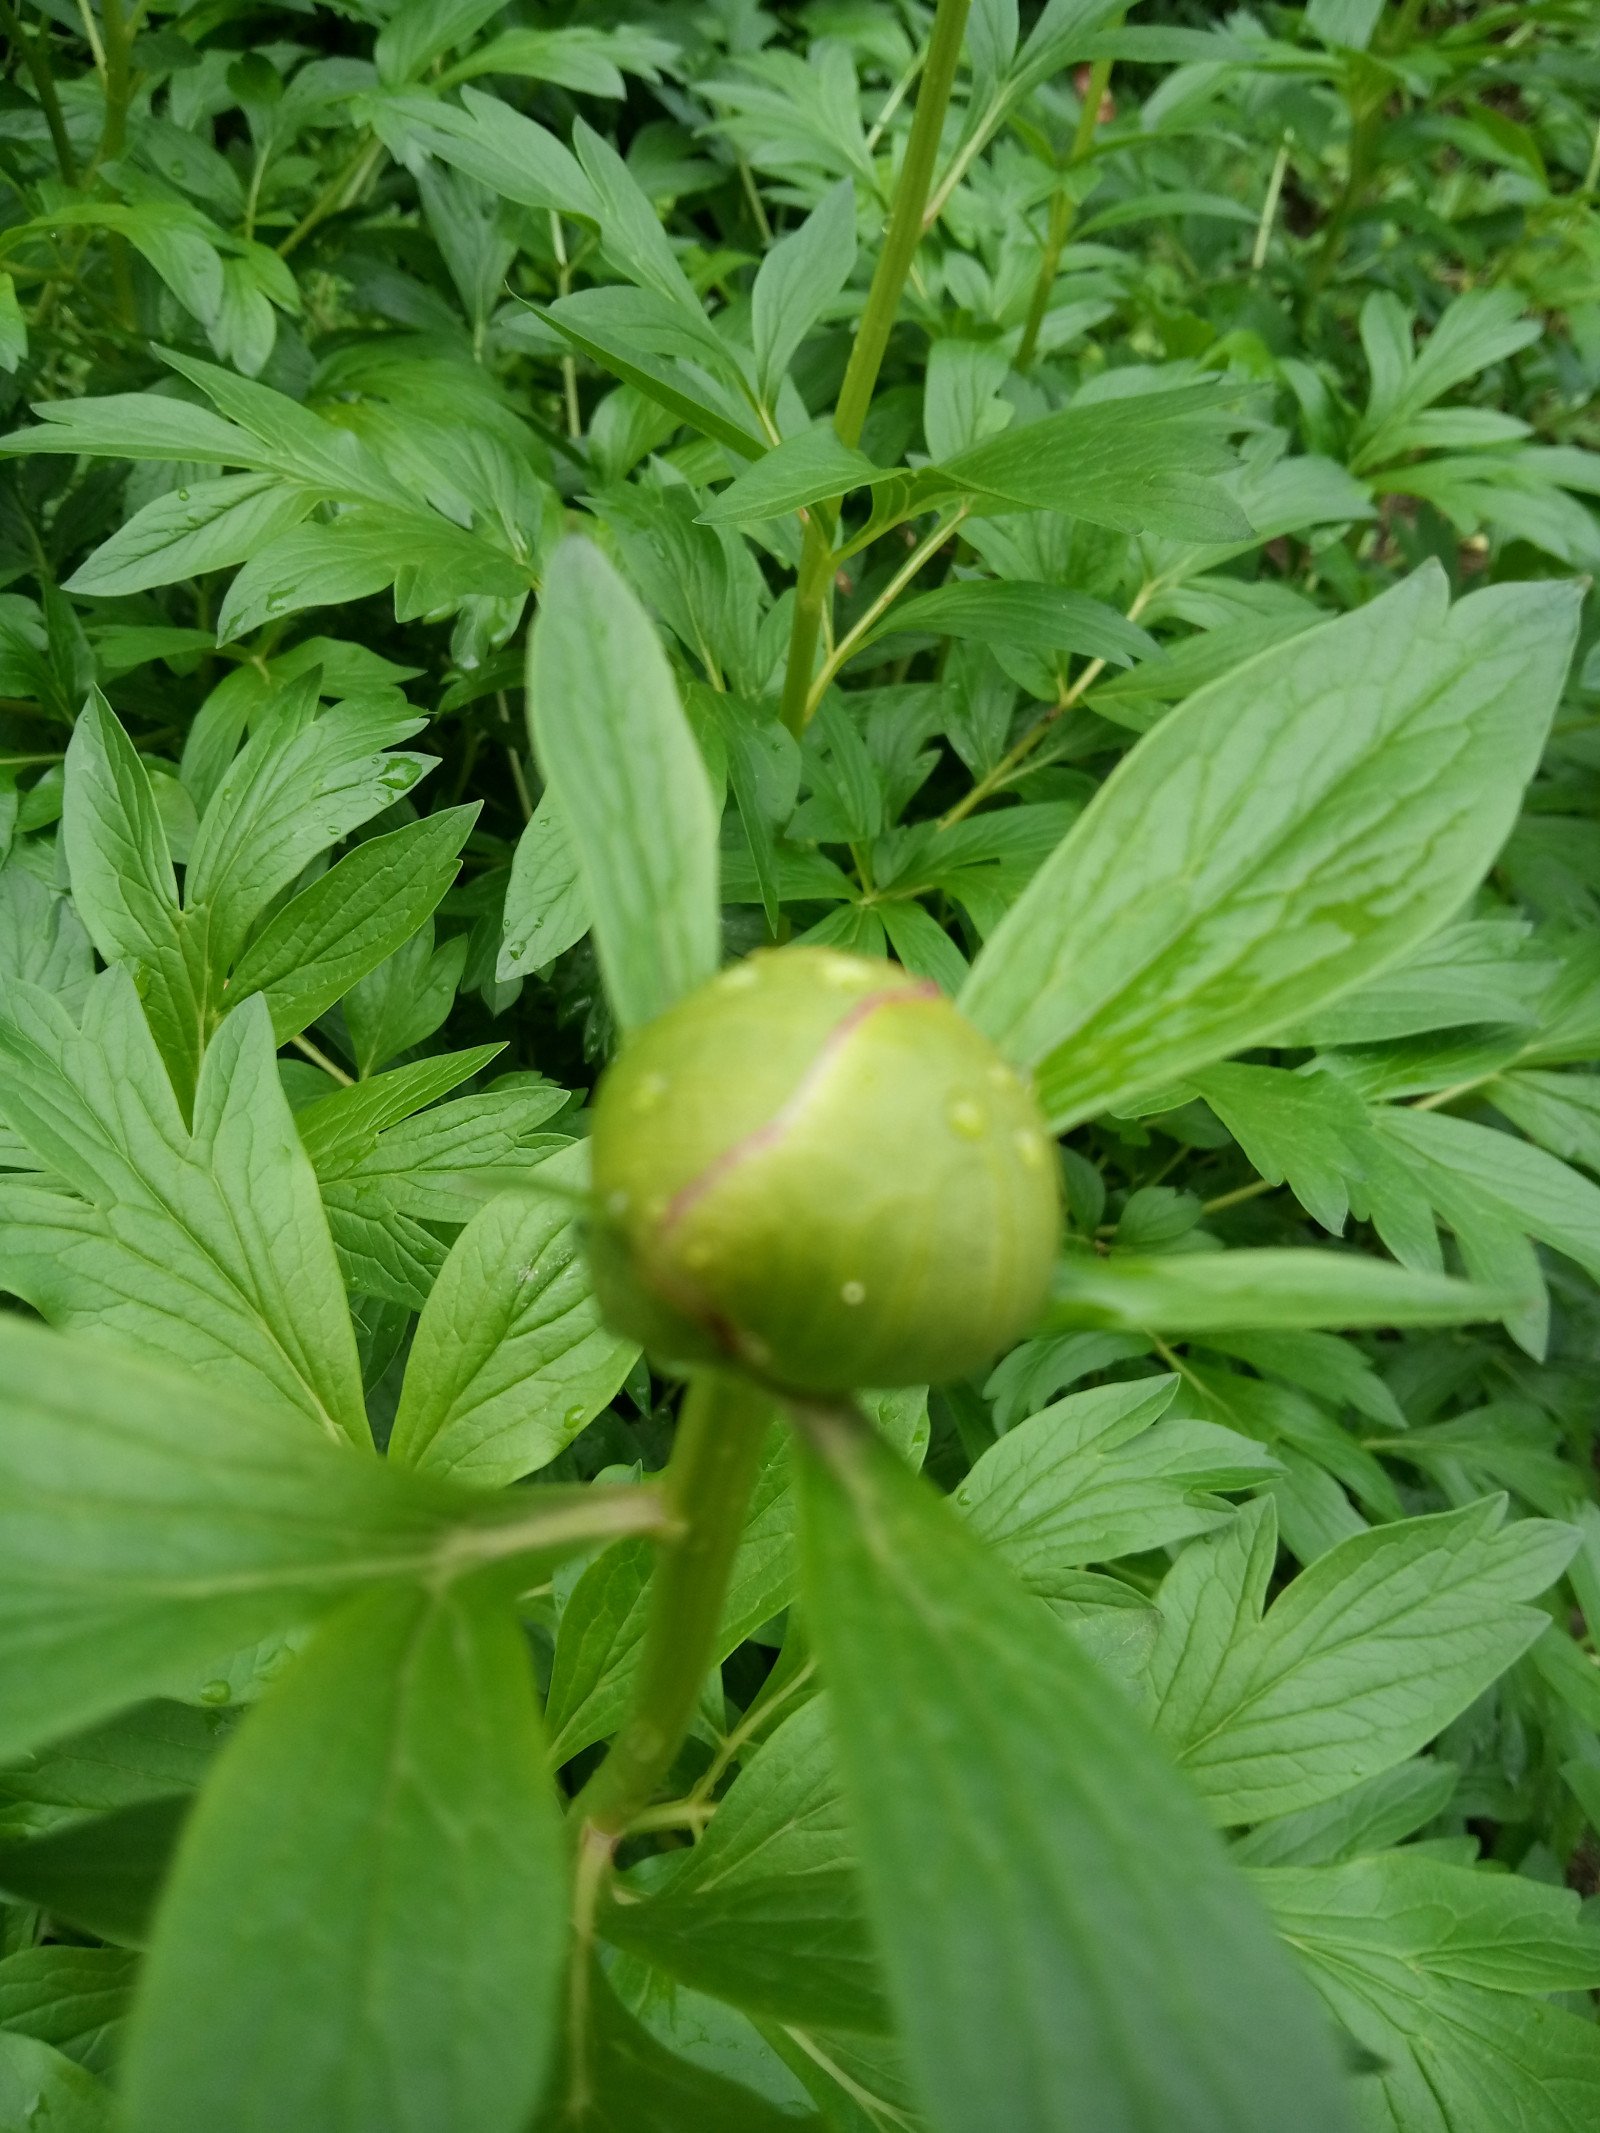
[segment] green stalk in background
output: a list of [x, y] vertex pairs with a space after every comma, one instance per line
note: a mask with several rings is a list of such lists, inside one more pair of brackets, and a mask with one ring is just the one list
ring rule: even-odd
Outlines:
[[[846, 445], [858, 445], [911, 264], [923, 231], [923, 219], [964, 34], [970, 0], [939, 0], [905, 158], [894, 195], [884, 246], [879, 257], [834, 414], [835, 431]], [[808, 517], [798, 578], [781, 710], [783, 721], [797, 736], [804, 730], [817, 644], [832, 576], [832, 548], [839, 498], [815, 504]]]
[[[1053, 196], [1048, 232], [1028, 316], [1016, 358], [1016, 368], [1023, 372], [1031, 365], [1065, 246], [1076, 216], [1077, 201], [1064, 183]], [[1101, 105], [1109, 83], [1113, 63], [1109, 58], [1097, 60], [1091, 69], [1073, 141], [1062, 177], [1085, 159], [1092, 144]]]

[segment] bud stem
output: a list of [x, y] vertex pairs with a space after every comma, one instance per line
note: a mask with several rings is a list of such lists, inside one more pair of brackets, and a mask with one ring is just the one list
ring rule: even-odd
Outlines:
[[688, 1730], [714, 1651], [727, 1583], [772, 1412], [770, 1397], [739, 1379], [705, 1370], [690, 1378], [663, 1487], [669, 1535], [659, 1543], [642, 1654], [629, 1713], [605, 1760], [580, 1794], [572, 1812], [585, 1826], [585, 1839], [612, 1846], [663, 1782]]

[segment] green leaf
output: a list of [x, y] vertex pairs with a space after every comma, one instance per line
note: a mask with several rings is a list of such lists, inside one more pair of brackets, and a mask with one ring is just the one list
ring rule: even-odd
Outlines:
[[95, 2077], [47, 2044], [32, 2037], [0, 2030], [0, 2123], [24, 2133], [110, 2133], [113, 2098], [110, 2093]]
[[1578, 1541], [1572, 1527], [1536, 1519], [1503, 1524], [1504, 1498], [1490, 1498], [1454, 1512], [1409, 1519], [1353, 1535], [1320, 1557], [1261, 1613], [1276, 1551], [1271, 1499], [1253, 1503], [1227, 1528], [1189, 1545], [1160, 1588], [1163, 1625], [1151, 1666], [1157, 1731], [1220, 1823], [1250, 1822], [1312, 1806], [1418, 1751], [1540, 1637], [1549, 1619], [1529, 1602], [1558, 1576]]
[[[605, 1328], [591, 1288], [578, 1225], [563, 1197], [539, 1197], [537, 1172], [526, 1193], [508, 1193], [481, 1210], [465, 1228], [446, 1260], [416, 1327], [390, 1445], [391, 1459], [486, 1488], [501, 1487], [549, 1463], [613, 1399], [636, 1358], [637, 1346]], [[562, 1183], [582, 1184], [582, 1147], [541, 1165]]]
[[529, 639], [529, 717], [537, 757], [572, 835], [582, 890], [613, 1009], [625, 1029], [649, 1020], [714, 972], [721, 956], [717, 891], [717, 825], [709, 782], [654, 629], [638, 601], [599, 550], [576, 538], [558, 549], [547, 570], [540, 613]]
[[782, 1722], [725, 1797], [701, 1839], [667, 1878], [644, 1890], [626, 1887], [602, 1915], [601, 1930], [615, 1944], [638, 1951], [693, 1986], [783, 2023], [882, 2032], [889, 2021], [842, 1799], [826, 1699], [814, 1697]]
[[1382, 1771], [1329, 1801], [1260, 1823], [1233, 1842], [1233, 1856], [1243, 1863], [1262, 1866], [1306, 1866], [1327, 1864], [1384, 1850], [1398, 1844], [1430, 1822], [1447, 1807], [1462, 1775], [1457, 1765], [1427, 1756]]
[[1081, 653], [1122, 667], [1159, 649], [1149, 635], [1105, 603], [1054, 585], [999, 581], [965, 581], [946, 585], [897, 604], [864, 642], [903, 632], [927, 632], [1003, 647], [1014, 646], [1048, 654], [1060, 652]]
[[1154, 1258], [1069, 1256], [1058, 1269], [1052, 1302], [1042, 1332], [1058, 1332], [1084, 1327], [1194, 1335], [1231, 1330], [1448, 1324], [1498, 1316], [1507, 1303], [1506, 1295], [1439, 1275], [1411, 1271], [1362, 1254], [1297, 1247], [1173, 1254]]
[[336, 865], [281, 907], [246, 950], [226, 987], [230, 999], [243, 1000], [258, 992], [266, 996], [275, 1037], [280, 1043], [299, 1033], [405, 942], [430, 917], [459, 870], [458, 854], [479, 811], [476, 804], [442, 810], [389, 833], [362, 841]]
[[636, 335], [614, 316], [615, 305], [588, 301], [615, 293], [593, 289], [566, 297], [549, 307], [530, 306], [538, 317], [605, 370], [667, 410], [675, 418], [721, 444], [741, 459], [758, 459], [766, 442], [734, 401], [682, 361], [668, 361], [639, 347]]
[[67, 579], [65, 590], [95, 598], [121, 597], [246, 562], [254, 553], [308, 516], [317, 502], [314, 492], [285, 485], [275, 473], [252, 472], [196, 482], [167, 492], [141, 507]]
[[760, 2097], [741, 2082], [673, 2052], [624, 2007], [597, 1968], [589, 1991], [590, 2026], [580, 2102], [555, 2097], [536, 2121], [534, 2133], [822, 2133], [823, 2121], [810, 2113], [801, 2117]]
[[389, 701], [350, 699], [318, 715], [317, 680], [288, 684], [258, 712], [250, 739], [228, 768], [202, 816], [185, 865], [185, 903], [208, 912], [207, 958], [219, 973], [231, 967], [257, 918], [315, 857], [413, 789], [438, 758], [396, 748], [422, 728], [425, 719]]
[[822, 499], [838, 497], [883, 477], [883, 471], [862, 452], [844, 443], [828, 421], [784, 439], [736, 476], [699, 514], [700, 524], [753, 525], [776, 519]]
[[200, 964], [203, 948], [181, 915], [169, 846], [148, 773], [106, 701], [96, 689], [84, 707], [67, 750], [62, 839], [71, 872], [75, 907], [103, 960], [129, 968], [139, 982], [151, 1028], [185, 1113], [192, 1105], [204, 1036]]
[[373, 109], [374, 129], [393, 145], [406, 138], [512, 201], [538, 209], [598, 219], [598, 207], [593, 190], [574, 156], [555, 135], [501, 100], [467, 86], [460, 108], [432, 95], [391, 95]]
[[1234, 464], [1225, 433], [1237, 424], [1232, 387], [1209, 383], [1086, 399], [1040, 420], [1013, 426], [918, 476], [918, 492], [970, 496], [983, 511], [1058, 510], [1100, 526], [1206, 541], [1249, 540], [1251, 524], [1216, 477]]
[[164, 1699], [137, 1705], [104, 1724], [30, 1756], [24, 1764], [0, 1773], [0, 1827], [19, 1831], [47, 1829], [74, 1818], [168, 1798], [197, 1789], [232, 1722], [232, 1713]]
[[1347, 2125], [1330, 2043], [1221, 1849], [1116, 1692], [936, 1498], [871, 1438], [829, 1431], [801, 1460], [806, 1617], [835, 1709], [845, 1793], [904, 2043], [931, 2123], [941, 2133], [1035, 2133], [1273, 2129]]
[[122, 1946], [143, 1946], [157, 1895], [190, 1804], [186, 1798], [166, 1798], [142, 1802], [23, 1841], [0, 1841], [0, 1887], [16, 1900], [34, 1904], [73, 1927]]
[[108, 2070], [137, 1971], [137, 1957], [123, 1949], [50, 1945], [22, 1949], [0, 1961], [0, 2036], [20, 2035], [44, 2042], [96, 2075]]
[[278, 1076], [265, 1009], [253, 1002], [224, 1023], [202, 1066], [191, 1132], [180, 1118], [128, 976], [113, 970], [97, 981], [80, 1031], [50, 996], [15, 985], [0, 1021], [0, 1111], [72, 1193], [25, 1186], [1, 1187], [0, 1278], [47, 1318], [189, 1365], [208, 1388], [284, 1404], [330, 1435], [368, 1442], [355, 1344], [314, 1176], [300, 1148]]
[[1363, 609], [1263, 654], [1189, 699], [1126, 757], [978, 957], [962, 1003], [1011, 1058], [1035, 1068], [1046, 1109], [1061, 1128], [1269, 1037], [1403, 954], [1458, 909], [1504, 841], [1544, 739], [1571, 651], [1575, 589], [1559, 584], [1497, 586], [1446, 608], [1444, 575], [1430, 566]]
[[1572, 1258], [1596, 1279], [1600, 1279], [1600, 1188], [1556, 1157], [1512, 1135], [1440, 1112], [1388, 1106], [1373, 1114], [1382, 1135], [1420, 1168], [1424, 1184], [1435, 1171], [1461, 1180], [1515, 1226]]
[[1230, 1511], [1212, 1491], [1258, 1487], [1280, 1469], [1263, 1447], [1211, 1422], [1161, 1418], [1180, 1383], [1171, 1376], [1116, 1384], [1069, 1396], [1007, 1431], [976, 1463], [953, 1497], [972, 1528], [1030, 1590], [1049, 1596], [1061, 1589], [1063, 1571], [1172, 1544], [1224, 1522]]
[[518, 840], [507, 885], [503, 917], [503, 940], [495, 970], [501, 982], [544, 968], [585, 936], [589, 929], [589, 915], [579, 877], [578, 862], [571, 835], [552, 796], [547, 789]]
[[303, 2128], [306, 2133], [390, 2133], [398, 2126], [522, 2133], [549, 2066], [567, 1930], [566, 1863], [558, 1812], [544, 1769], [528, 1650], [510, 1610], [498, 1596], [461, 1589], [375, 1593], [339, 1613], [230, 1741], [191, 1821], [160, 1912], [128, 2040], [123, 2087], [128, 2133]]
[[386, 1580], [427, 1579], [436, 1587], [487, 1562], [550, 1563], [599, 1534], [646, 1530], [654, 1514], [646, 1492], [542, 1491], [538, 1504], [441, 1489], [314, 1432], [301, 1416], [200, 1390], [195, 1381], [9, 1318], [0, 1321], [0, 1348], [9, 1394], [7, 1429], [0, 1437], [0, 1762], [146, 1698], [182, 1690], [192, 1676], [248, 1643], [304, 1622], [349, 1593]]
[[795, 353], [829, 305], [838, 297], [848, 283], [856, 258], [855, 192], [852, 180], [842, 179], [826, 193], [806, 220], [770, 248], [757, 271], [751, 292], [751, 323], [759, 389], [768, 406], [774, 404]]
[[[1400, 1853], [1332, 1868], [1264, 1870], [1254, 1876], [1283, 1933], [1292, 1940], [1326, 2005], [1374, 2066], [1361, 2083], [1364, 2122], [1382, 2133], [1440, 2128], [1457, 2133], [1587, 2133], [1600, 2084], [1600, 2033], [1590, 2021], [1526, 1995], [1542, 1988], [1530, 1983], [1513, 1992], [1467, 1981], [1483, 1965], [1501, 1981], [1526, 1956], [1524, 1977], [1572, 1975], [1589, 1968], [1562, 1892], [1503, 1875], [1492, 1876]], [[1493, 1948], [1476, 1949], [1472, 1937], [1486, 1930], [1511, 1941], [1502, 1962]]]

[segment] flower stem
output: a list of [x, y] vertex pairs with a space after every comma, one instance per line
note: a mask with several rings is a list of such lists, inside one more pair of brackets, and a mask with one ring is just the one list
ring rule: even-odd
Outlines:
[[[1015, 365], [1019, 373], [1031, 366], [1065, 246], [1076, 216], [1077, 201], [1064, 182], [1052, 200], [1049, 228]], [[1084, 94], [1077, 127], [1062, 177], [1088, 156], [1111, 75], [1112, 60], [1102, 59], [1094, 62]]]
[[707, 1371], [690, 1379], [664, 1484], [667, 1536], [660, 1543], [641, 1658], [630, 1711], [606, 1759], [579, 1795], [572, 1812], [583, 1828], [582, 1844], [610, 1849], [661, 1785], [687, 1733], [707, 1673], [712, 1663], [727, 1583], [771, 1415], [770, 1398], [742, 1380]]
[[[938, 0], [907, 148], [890, 211], [889, 222], [834, 413], [834, 428], [844, 444], [858, 445], [917, 245], [964, 33], [970, 0]], [[784, 722], [797, 737], [804, 730], [823, 613], [833, 579], [832, 548], [840, 498], [814, 504], [808, 516], [797, 585], [781, 711]]]

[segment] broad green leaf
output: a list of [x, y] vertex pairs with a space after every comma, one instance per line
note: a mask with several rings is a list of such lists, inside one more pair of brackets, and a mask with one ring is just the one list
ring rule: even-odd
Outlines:
[[1561, 1892], [1504, 1876], [1451, 1868], [1401, 1853], [1332, 1868], [1260, 1870], [1255, 1881], [1328, 2007], [1373, 2065], [1358, 2085], [1365, 2124], [1382, 2133], [1588, 2133], [1600, 2084], [1600, 2035], [1593, 2022], [1533, 1998], [1537, 1984], [1508, 1992], [1470, 1981], [1478, 1966], [1470, 1940], [1475, 1929], [1514, 1936], [1503, 1963], [1487, 1948], [1488, 1968], [1502, 1980], [1525, 1949], [1529, 1976], [1574, 1974], [1587, 1967]]
[[918, 475], [919, 493], [969, 496], [984, 512], [1058, 510], [1097, 525], [1206, 541], [1249, 540], [1252, 527], [1217, 476], [1235, 464], [1226, 433], [1238, 425], [1232, 388], [1207, 383], [1113, 397], [1087, 397], [1038, 421], [1013, 426]]
[[1600, 1279], [1600, 1187], [1557, 1158], [1515, 1136], [1440, 1112], [1389, 1106], [1373, 1113], [1381, 1134], [1419, 1168], [1425, 1186], [1435, 1171], [1464, 1182], [1511, 1224], [1575, 1260], [1594, 1278]]
[[1122, 667], [1157, 650], [1149, 635], [1104, 603], [1054, 585], [985, 580], [956, 582], [898, 603], [866, 641], [903, 632], [923, 631], [1005, 647], [1015, 647], [1048, 654], [1060, 652], [1081, 653]]
[[233, 1721], [231, 1712], [167, 1700], [139, 1704], [102, 1725], [36, 1753], [11, 1770], [0, 1771], [0, 1827], [12, 1834], [36, 1833], [85, 1815], [99, 1814], [196, 1790]]
[[1317, 1866], [1388, 1850], [1427, 1825], [1447, 1807], [1462, 1775], [1456, 1764], [1426, 1756], [1384, 1770], [1330, 1801], [1258, 1824], [1233, 1842], [1233, 1856], [1241, 1862], [1261, 1866]]
[[549, 307], [532, 306], [537, 316], [598, 365], [666, 410], [672, 416], [721, 444], [741, 459], [758, 460], [766, 444], [754, 424], [727, 394], [685, 362], [662, 358], [639, 346], [636, 336], [614, 316], [614, 305], [587, 301], [613, 293], [594, 289], [566, 297]]
[[458, 933], [437, 946], [431, 919], [372, 971], [354, 985], [340, 1004], [359, 1077], [367, 1077], [401, 1054], [423, 1044], [446, 1021], [455, 1002], [471, 944], [470, 935]]
[[265, 1008], [254, 1002], [224, 1022], [202, 1065], [191, 1130], [180, 1117], [130, 979], [117, 969], [98, 979], [80, 1031], [51, 996], [15, 985], [0, 1020], [0, 1110], [66, 1188], [0, 1185], [0, 1279], [48, 1319], [189, 1366], [207, 1388], [282, 1403], [331, 1435], [369, 1442], [354, 1338], [313, 1173], [299, 1145], [277, 1071]]
[[438, 759], [397, 748], [426, 724], [422, 717], [382, 699], [339, 702], [318, 715], [316, 683], [312, 678], [289, 686], [257, 715], [251, 738], [224, 775], [203, 814], [185, 866], [185, 903], [208, 911], [207, 957], [220, 972], [232, 966], [257, 918], [316, 856], [409, 792]]
[[1126, 756], [980, 955], [963, 1005], [1013, 1059], [1034, 1066], [1046, 1109], [1061, 1128], [1271, 1036], [1400, 956], [1457, 911], [1503, 842], [1543, 743], [1570, 654], [1576, 610], [1571, 586], [1535, 583], [1492, 588], [1447, 607], [1443, 574], [1431, 566], [1358, 611], [1263, 654], [1189, 699]]
[[122, 597], [246, 562], [257, 550], [308, 516], [318, 501], [314, 492], [287, 485], [276, 474], [253, 472], [194, 482], [145, 503], [66, 580], [67, 591], [98, 598]]
[[1252, 1822], [1315, 1805], [1417, 1752], [1540, 1637], [1549, 1619], [1529, 1602], [1557, 1578], [1578, 1541], [1572, 1527], [1539, 1519], [1502, 1524], [1504, 1499], [1489, 1498], [1461, 1510], [1405, 1520], [1351, 1536], [1315, 1561], [1262, 1613], [1276, 1536], [1270, 1499], [1246, 1507], [1230, 1527], [1190, 1544], [1161, 1586], [1163, 1625], [1151, 1666], [1158, 1732], [1220, 1823]]
[[1291, 1073], [1281, 1069], [1228, 1063], [1209, 1067], [1189, 1081], [1234, 1136], [1247, 1158], [1269, 1184], [1287, 1183], [1308, 1212], [1331, 1233], [1341, 1234], [1351, 1211], [1361, 1220], [1371, 1219], [1381, 1238], [1404, 1264], [1419, 1273], [1441, 1273], [1443, 1263], [1430, 1203], [1405, 1164], [1385, 1145], [1361, 1099], [1340, 1076], [1327, 1072]]
[[1439, 1275], [1414, 1271], [1354, 1252], [1323, 1251], [1302, 1247], [1169, 1254], [1155, 1258], [1068, 1256], [1060, 1265], [1043, 1331], [1056, 1332], [1082, 1327], [1195, 1335], [1234, 1330], [1450, 1324], [1497, 1316], [1506, 1307], [1506, 1295]]
[[375, 129], [395, 146], [407, 138], [512, 201], [534, 208], [598, 219], [594, 192], [576, 159], [555, 135], [501, 100], [467, 86], [460, 107], [432, 95], [391, 95], [373, 109]]
[[479, 1565], [502, 1560], [550, 1563], [599, 1534], [646, 1530], [654, 1514], [645, 1491], [541, 1491], [538, 1503], [442, 1489], [318, 1435], [298, 1413], [247, 1404], [198, 1387], [195, 1381], [9, 1318], [0, 1322], [9, 1416], [0, 1440], [0, 1761], [7, 1762], [141, 1700], [185, 1689], [190, 1678], [246, 1644], [306, 1621], [348, 1593], [385, 1580], [427, 1579], [434, 1589]]
[[145, 1944], [156, 1896], [190, 1805], [187, 1799], [169, 1797], [140, 1802], [26, 1840], [0, 1839], [0, 1888], [17, 1901], [31, 1903], [78, 1930], [118, 1945], [139, 1947]]
[[189, 1825], [160, 1911], [126, 2047], [123, 2089], [128, 2133], [304, 2128], [306, 2133], [522, 2133], [549, 2066], [567, 1933], [566, 1857], [555, 1800], [544, 1768], [528, 1650], [509, 1606], [495, 1593], [458, 1589], [372, 1593], [331, 1619], [290, 1674], [245, 1721], [224, 1752]]
[[1248, 1894], [1130, 1708], [930, 1491], [869, 1437], [830, 1431], [800, 1458], [806, 1616], [834, 1708], [845, 1795], [903, 2040], [929, 2121], [939, 2132], [1106, 2133], [1341, 2127], [1349, 2124], [1331, 2046]]
[[326, 873], [282, 906], [247, 948], [225, 988], [230, 999], [243, 1000], [258, 992], [265, 994], [276, 1039], [281, 1043], [302, 1031], [359, 980], [389, 956], [429, 918], [459, 870], [458, 855], [477, 815], [477, 804], [440, 811], [358, 845]]
[[507, 886], [503, 917], [503, 942], [496, 965], [496, 975], [502, 982], [545, 967], [584, 937], [590, 927], [572, 837], [549, 790], [545, 792], [518, 841]]
[[700, 524], [753, 525], [776, 519], [823, 499], [836, 498], [885, 476], [865, 454], [842, 441], [829, 421], [784, 439], [743, 471], [700, 512]]
[[24, 1949], [0, 1960], [0, 2034], [30, 2037], [50, 2046], [96, 2075], [108, 2070], [137, 1972], [137, 1958], [127, 1950], [50, 1944]]
[[1494, 1106], [1542, 1147], [1566, 1161], [1579, 1163], [1591, 1171], [1600, 1170], [1600, 1076], [1578, 1073], [1556, 1073], [1521, 1068], [1492, 1079], [1484, 1093]]
[[862, 1904], [853, 1848], [841, 1798], [827, 1700], [813, 1696], [779, 1726], [725, 1797], [702, 1838], [665, 1879], [639, 1890], [627, 1887], [603, 1915], [602, 1930], [613, 1942], [644, 1954], [693, 1986], [788, 2024], [879, 2031], [887, 2026], [881, 1978]]
[[1309, 1018], [1296, 1037], [1321, 1047], [1379, 1042], [1424, 1031], [1488, 1023], [1527, 1025], [1535, 1020], [1539, 1001], [1549, 988], [1557, 967], [1527, 944], [1527, 925], [1507, 920], [1470, 920], [1445, 928], [1400, 963]]
[[821, 200], [806, 220], [770, 248], [757, 271], [751, 291], [751, 323], [759, 389], [765, 401], [772, 406], [795, 354], [820, 317], [848, 283], [856, 258], [855, 193], [852, 181], [842, 178]]
[[0, 2124], [15, 2128], [21, 2133], [111, 2133], [113, 2094], [93, 2075], [48, 2044], [33, 2037], [0, 2029]]
[[75, 907], [103, 960], [129, 968], [139, 982], [151, 1028], [185, 1113], [192, 1103], [204, 1036], [201, 969], [204, 947], [180, 911], [169, 845], [148, 773], [111, 709], [96, 689], [80, 714], [67, 754], [62, 837], [71, 873]]
[[597, 1966], [589, 1991], [589, 2022], [581, 2084], [566, 2080], [567, 2093], [555, 2093], [534, 2123], [533, 2133], [822, 2133], [823, 2119], [766, 2101], [741, 2082], [726, 2077], [715, 2065], [698, 2064], [674, 2052], [622, 2005]]
[[1279, 1471], [1278, 1463], [1259, 1445], [1211, 1422], [1162, 1418], [1180, 1382], [1171, 1376], [1116, 1384], [1069, 1396], [1012, 1428], [978, 1460], [953, 1497], [972, 1528], [1029, 1589], [1048, 1597], [1063, 1588], [1062, 1572], [1171, 1544], [1209, 1529], [1230, 1515], [1213, 1491], [1258, 1487]]
[[[539, 1197], [537, 1172], [527, 1190], [495, 1199], [469, 1222], [445, 1262], [415, 1330], [389, 1454], [403, 1464], [480, 1486], [501, 1487], [549, 1463], [614, 1397], [637, 1356], [637, 1346], [605, 1328], [595, 1301], [574, 1213], [564, 1196]], [[552, 1156], [541, 1168], [561, 1183], [582, 1184], [581, 1146], [570, 1157]]]
[[717, 896], [717, 829], [708, 778], [654, 629], [631, 591], [596, 547], [572, 539], [559, 548], [546, 573], [541, 610], [529, 639], [529, 718], [536, 754], [571, 834], [601, 967], [614, 1010], [625, 1029], [649, 1020], [715, 971], [721, 954]]

